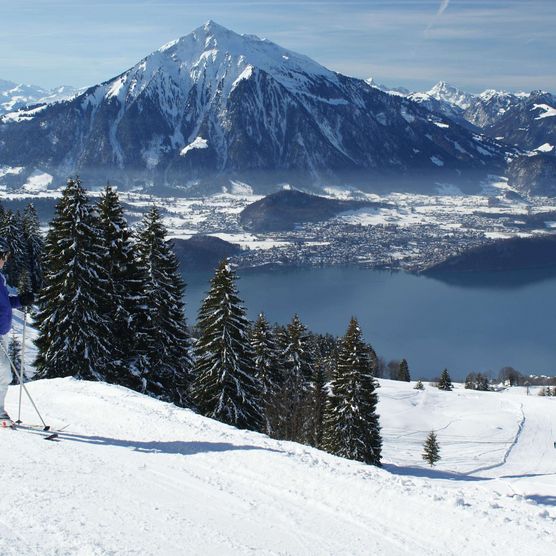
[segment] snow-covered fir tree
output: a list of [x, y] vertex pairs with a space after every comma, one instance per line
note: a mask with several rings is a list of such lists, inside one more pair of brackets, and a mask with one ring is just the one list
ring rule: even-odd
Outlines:
[[44, 240], [40, 231], [40, 224], [36, 210], [33, 204], [28, 204], [24, 211], [23, 218], [23, 232], [25, 245], [26, 265], [28, 272], [31, 291], [36, 292], [40, 291], [43, 281], [42, 261], [44, 246]]
[[323, 446], [329, 453], [375, 465], [380, 465], [382, 442], [380, 432], [379, 417], [376, 412], [377, 402], [376, 383], [373, 373], [373, 363], [369, 349], [362, 339], [361, 331], [356, 319], [352, 318], [340, 347], [336, 368], [330, 386], [331, 391], [327, 401]]
[[280, 359], [283, 367], [284, 377], [279, 397], [281, 406], [280, 421], [277, 434], [279, 438], [305, 443], [309, 443], [311, 424], [310, 420], [311, 382], [314, 371], [314, 345], [306, 328], [296, 313], [288, 325], [278, 329], [278, 340], [280, 351]]
[[424, 386], [421, 380], [418, 380], [414, 388], [415, 389], [420, 390], [424, 390]]
[[308, 443], [317, 448], [321, 448], [324, 432], [324, 420], [327, 398], [328, 394], [327, 389], [326, 366], [325, 360], [318, 358], [314, 365], [314, 369], [309, 396], [309, 413], [310, 425]]
[[163, 224], [160, 212], [156, 207], [152, 207], [144, 217], [137, 239], [139, 274], [146, 274], [146, 282], [143, 286], [149, 320], [142, 324], [147, 328], [143, 329], [139, 326], [135, 331], [145, 339], [146, 352], [142, 353], [137, 372], [142, 374], [145, 386], [144, 391], [152, 395], [175, 403], [180, 406], [189, 406], [188, 391], [192, 363], [190, 350], [191, 344], [184, 313], [184, 300], [185, 284], [179, 270], [179, 265], [171, 243], [166, 240], [167, 230]]
[[90, 204], [83, 187], [78, 179], [69, 179], [56, 208], [55, 216], [51, 223], [45, 243], [44, 286], [38, 299], [39, 310], [35, 321], [40, 332], [36, 341], [38, 351], [35, 366], [38, 376], [46, 378], [68, 376], [84, 379], [104, 380], [109, 371], [113, 350], [113, 339], [110, 323], [99, 310], [103, 303], [109, 287], [109, 281], [103, 266], [105, 254], [98, 226], [98, 217]]
[[438, 388], [441, 390], [448, 391], [452, 391], [453, 387], [450, 376], [447, 369], [444, 369], [441, 374], [440, 379], [438, 383]]
[[432, 430], [428, 435], [426, 439], [424, 444], [422, 458], [432, 467], [436, 462], [440, 460], [440, 450], [436, 434]]
[[195, 346], [195, 360], [191, 395], [194, 405], [201, 414], [231, 425], [252, 430], [261, 430], [264, 426], [260, 397], [261, 385], [257, 378], [248, 336], [249, 326], [246, 314], [236, 288], [236, 275], [227, 260], [223, 260], [216, 270], [209, 291], [200, 308], [197, 324], [200, 336]]
[[109, 184], [105, 189], [98, 205], [99, 219], [99, 226], [106, 253], [103, 263], [106, 273], [110, 279], [103, 308], [104, 312], [110, 319], [114, 341], [113, 362], [112, 374], [106, 377], [108, 381], [141, 391], [145, 385], [140, 363], [141, 355], [148, 353], [146, 347], [153, 336], [152, 331], [147, 334], [150, 323], [147, 298], [145, 294], [145, 285], [148, 281], [146, 270], [139, 262], [129, 227], [117, 193]]
[[411, 382], [409, 367], [406, 359], [402, 359], [400, 363], [398, 376], [398, 380], [400, 381]]
[[10, 255], [3, 269], [3, 273], [8, 283], [16, 288], [19, 284], [22, 272], [25, 270], [27, 263], [27, 252], [24, 234], [23, 219], [19, 211], [15, 212], [7, 209], [4, 213], [3, 224], [0, 230], [0, 236], [6, 238], [10, 248]]
[[276, 407], [277, 402], [276, 398], [283, 379], [277, 346], [273, 331], [264, 314], [260, 313], [250, 332], [249, 338], [254, 362], [255, 375], [260, 384], [261, 400], [265, 423], [265, 432], [272, 436], [274, 432], [274, 424], [279, 412]]

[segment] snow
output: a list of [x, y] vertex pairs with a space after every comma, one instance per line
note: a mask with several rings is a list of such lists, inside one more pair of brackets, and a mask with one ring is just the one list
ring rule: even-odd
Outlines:
[[19, 175], [24, 169], [24, 167], [16, 167], [4, 166], [0, 166], [0, 178], [1, 178], [7, 175]]
[[[334, 554], [543, 555], [553, 554], [556, 482], [552, 427], [556, 416], [556, 399], [527, 396], [520, 387], [500, 393], [465, 391], [441, 392], [425, 384], [425, 391], [413, 390], [414, 384], [381, 380], [379, 408], [384, 439], [383, 470], [342, 459], [311, 448], [245, 431], [241, 431], [116, 386], [65, 379], [32, 382], [27, 387], [51, 426], [69, 425], [58, 444], [45, 442], [34, 432], [0, 430], [0, 449], [3, 456], [3, 485], [0, 503], [0, 551], [1, 555], [108, 554]], [[442, 459], [433, 469], [421, 460], [422, 444], [430, 429], [437, 433]], [[6, 403], [9, 411], [16, 413], [18, 389], [11, 386]], [[23, 419], [36, 419], [25, 401]]]
[[544, 143], [535, 149], [535, 151], [542, 152], [547, 152], [545, 153], [551, 152], [554, 150], [554, 146], [549, 143]]
[[269, 249], [273, 247], [281, 247], [289, 245], [289, 243], [268, 238], [261, 239], [255, 235], [247, 233], [211, 233], [210, 235], [221, 239], [230, 243], [237, 244], [242, 248], [257, 249]]
[[546, 104], [534, 104], [533, 108], [530, 110], [544, 110], [544, 113], [543, 113], [537, 117], [535, 117], [535, 120], [539, 120], [544, 118], [556, 116], [556, 108], [550, 106]]
[[192, 150], [197, 149], [208, 149], [208, 141], [199, 136], [195, 138], [195, 140], [183, 148], [180, 152], [180, 156], [184, 156]]
[[113, 81], [111, 86], [106, 94], [106, 98], [109, 99], [113, 97], [118, 97], [123, 87], [126, 80], [124, 76], [120, 76]]
[[240, 81], [249, 79], [253, 74], [253, 70], [254, 70], [253, 66], [249, 65], [243, 70], [243, 71], [235, 80], [232, 85], [232, 91], [237, 86]]
[[1, 116], [1, 120], [5, 122], [18, 122], [29, 121], [33, 119], [37, 114], [41, 112], [47, 108], [46, 104], [30, 109], [24, 109], [13, 112], [8, 113]]
[[47, 173], [40, 170], [34, 170], [27, 180], [25, 184], [23, 185], [22, 190], [29, 193], [36, 193], [43, 192], [47, 191], [48, 187], [53, 181], [53, 176]]

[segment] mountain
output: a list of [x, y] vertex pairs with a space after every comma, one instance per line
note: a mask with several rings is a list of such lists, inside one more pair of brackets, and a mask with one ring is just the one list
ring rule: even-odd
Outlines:
[[271, 232], [292, 230], [298, 224], [323, 221], [333, 217], [343, 212], [368, 207], [385, 207], [387, 204], [368, 201], [344, 200], [331, 199], [294, 190], [283, 190], [267, 196], [245, 207], [240, 214], [239, 221], [244, 229], [257, 232]]
[[478, 127], [483, 128], [490, 126], [506, 113], [509, 108], [519, 102], [519, 96], [508, 92], [489, 89], [483, 92], [475, 98], [473, 102], [465, 109], [465, 115], [466, 119]]
[[0, 79], [0, 116], [6, 113], [12, 112], [30, 105], [49, 103], [69, 98], [78, 92], [73, 87], [67, 86], [62, 86], [49, 90], [33, 85], [17, 84], [13, 82]]
[[556, 196], [556, 157], [551, 149], [550, 153], [538, 152], [512, 157], [508, 165], [508, 184], [527, 194], [550, 196]]
[[[343, 459], [305, 445], [271, 439], [265, 435], [237, 429], [118, 386], [67, 378], [35, 381], [27, 386], [41, 411], [52, 427], [68, 425], [57, 443], [46, 443], [38, 432], [0, 430], [0, 448], [2, 455], [2, 501], [12, 509], [0, 521], [0, 555], [9, 556], [78, 554], [85, 555], [249, 555], [408, 555], [552, 555], [554, 547], [555, 490], [553, 431], [556, 414], [555, 399], [537, 397], [538, 388], [512, 387], [503, 392], [478, 392], [456, 385], [454, 392], [442, 392], [426, 383], [424, 392], [413, 390], [414, 384], [380, 379], [379, 410], [384, 441], [382, 469]], [[433, 469], [421, 459], [422, 445], [429, 430], [437, 430], [442, 458]], [[6, 409], [17, 414], [18, 387], [9, 387]], [[34, 419], [33, 409], [24, 397], [22, 419]]]
[[446, 100], [439, 99], [427, 93], [411, 93], [407, 98], [440, 117], [444, 118], [472, 131], [479, 133], [480, 129], [466, 120], [464, 116], [464, 111], [461, 107]]
[[482, 245], [450, 257], [444, 261], [433, 266], [426, 270], [424, 274], [433, 274], [447, 272], [476, 272], [509, 271], [548, 268], [556, 268], [556, 235], [552, 234], [547, 236], [524, 238], [519, 237], [495, 241], [486, 245]]
[[463, 91], [451, 85], [444, 81], [440, 81], [432, 88], [426, 94], [439, 101], [444, 102], [464, 110], [468, 109], [471, 106], [475, 99], [476, 95]]
[[493, 97], [498, 99], [497, 104], [505, 104], [499, 110], [496, 116], [487, 118], [486, 122], [482, 127], [483, 131], [492, 137], [496, 137], [500, 140], [527, 150], [534, 150], [540, 147], [551, 150], [550, 146], [554, 147], [556, 143], [556, 96], [544, 91], [533, 91], [529, 94], [510, 95], [506, 94]]
[[374, 78], [370, 77], [364, 81], [370, 86], [377, 89], [390, 94], [407, 97], [411, 94], [411, 91], [406, 88], [402, 87], [389, 87], [383, 84], [377, 82]]
[[541, 152], [552, 152], [556, 145], [556, 97], [548, 92], [536, 91], [529, 93], [511, 93], [503, 91], [487, 90], [478, 95], [466, 93], [444, 82], [440, 82], [427, 93], [414, 93], [407, 97], [422, 105], [432, 112], [448, 118], [462, 125], [467, 122], [491, 137], [515, 147], [529, 151], [540, 149]]
[[286, 183], [300, 188], [317, 190], [323, 184], [353, 185], [375, 190], [434, 191], [438, 183], [453, 183], [468, 191], [476, 191], [481, 177], [504, 170], [506, 150], [497, 143], [436, 116], [405, 98], [388, 94], [370, 86], [364, 81], [334, 73], [310, 59], [252, 35], [239, 35], [211, 21], [189, 34], [162, 47], [119, 76], [93, 87], [70, 100], [3, 115], [0, 119], [0, 165], [42, 170], [63, 181], [68, 174], [79, 173], [86, 183], [101, 184], [108, 180], [120, 186], [168, 186], [186, 193], [205, 193], [219, 190], [233, 179], [251, 185], [257, 193], [274, 191]]
[[202, 235], [195, 235], [186, 240], [176, 238], [172, 240], [173, 245], [173, 249], [180, 263], [183, 275], [185, 275], [189, 272], [199, 270], [214, 270], [223, 259], [241, 253], [241, 247], [235, 244], [228, 242], [217, 237]]

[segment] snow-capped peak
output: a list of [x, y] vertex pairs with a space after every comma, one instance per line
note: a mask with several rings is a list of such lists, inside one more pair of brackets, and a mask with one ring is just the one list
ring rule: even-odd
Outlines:
[[426, 93], [430, 96], [440, 101], [444, 101], [457, 106], [464, 110], [470, 106], [474, 97], [474, 95], [461, 90], [451, 85], [444, 81], [439, 81], [435, 86]]
[[116, 98], [122, 102], [129, 101], [141, 94], [146, 89], [157, 92], [158, 97], [166, 100], [163, 111], [175, 115], [193, 86], [198, 85], [212, 98], [226, 98], [241, 81], [249, 79], [260, 71], [269, 74], [283, 86], [293, 92], [312, 93], [312, 85], [323, 79], [336, 84], [340, 81], [336, 74], [305, 56], [283, 48], [268, 40], [252, 35], [240, 35], [212, 21], [205, 24], [189, 34], [166, 44], [142, 60], [130, 70], [103, 84], [103, 93], [95, 92], [85, 101], [96, 103], [103, 97], [109, 99]]
[[336, 81], [336, 74], [307, 57], [284, 48], [266, 39], [250, 34], [239, 34], [224, 27], [210, 19], [206, 24], [196, 29], [191, 33], [161, 47], [157, 52], [172, 60], [182, 68], [188, 68], [197, 74], [200, 68], [205, 68], [210, 64], [216, 66], [223, 66], [227, 67], [226, 77], [233, 83], [248, 66], [279, 76], [291, 86], [295, 81], [304, 82], [306, 76], [322, 76]]

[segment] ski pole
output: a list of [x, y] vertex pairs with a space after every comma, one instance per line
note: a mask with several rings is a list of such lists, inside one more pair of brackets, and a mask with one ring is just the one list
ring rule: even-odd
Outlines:
[[22, 336], [22, 346], [20, 360], [20, 373], [19, 380], [20, 384], [19, 393], [19, 403], [17, 424], [21, 424], [21, 415], [23, 384], [24, 379], [25, 359], [25, 349], [26, 335], [27, 313], [27, 306], [24, 309], [24, 316]]
[[34, 408], [42, 423], [44, 427], [44, 430], [49, 430], [50, 428], [45, 422], [40, 413], [36, 405], [27, 388], [24, 383], [20, 379], [20, 377], [14, 364], [10, 358], [8, 353], [2, 341], [0, 345], [9, 362], [13, 370], [20, 381], [21, 386], [27, 395]]

